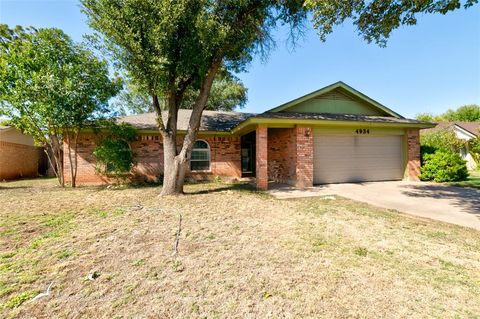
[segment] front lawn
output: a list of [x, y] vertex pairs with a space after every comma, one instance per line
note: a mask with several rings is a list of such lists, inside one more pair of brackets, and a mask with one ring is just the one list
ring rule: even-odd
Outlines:
[[[130, 188], [97, 188], [59, 189], [53, 179], [0, 183], [0, 317], [79, 318], [261, 318], [270, 317], [351, 318], [476, 317], [480, 312], [480, 232], [462, 227], [407, 216], [344, 199], [316, 198], [287, 201], [277, 200], [266, 194], [252, 191], [248, 186], [217, 183], [187, 185], [190, 195], [172, 198], [160, 198], [158, 187]], [[177, 256], [172, 255], [179, 223], [179, 214], [183, 216]], [[32, 302], [32, 298], [44, 290], [53, 281], [50, 295]]]
[[469, 171], [469, 177], [466, 181], [456, 182], [451, 183], [451, 185], [455, 186], [468, 187], [480, 188], [480, 171]]

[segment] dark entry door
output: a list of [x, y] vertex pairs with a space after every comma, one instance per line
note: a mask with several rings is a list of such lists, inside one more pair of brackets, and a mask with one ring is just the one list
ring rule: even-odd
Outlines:
[[242, 136], [241, 149], [241, 159], [242, 173], [242, 177], [251, 177], [255, 176], [255, 132]]

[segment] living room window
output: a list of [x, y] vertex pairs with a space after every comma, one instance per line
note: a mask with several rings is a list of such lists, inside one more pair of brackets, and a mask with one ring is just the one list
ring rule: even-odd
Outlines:
[[192, 150], [191, 161], [191, 171], [210, 171], [210, 149], [209, 145], [206, 141], [202, 140], [197, 140], [194, 145]]

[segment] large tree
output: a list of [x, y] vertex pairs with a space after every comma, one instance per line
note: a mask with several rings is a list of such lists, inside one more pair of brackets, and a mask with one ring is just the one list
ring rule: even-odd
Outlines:
[[[239, 79], [230, 73], [223, 69], [216, 77], [213, 83], [210, 95], [206, 107], [207, 110], [225, 111], [232, 111], [238, 108], [243, 108], [247, 101], [247, 89]], [[118, 95], [113, 103], [115, 107], [122, 115], [131, 114], [138, 114], [155, 111], [151, 103], [150, 96], [145, 92], [133, 81], [126, 76], [127, 80], [124, 88]], [[194, 104], [198, 92], [190, 88], [186, 91], [185, 96], [179, 108], [186, 109], [191, 109]], [[159, 96], [160, 106], [162, 110], [167, 110], [167, 100]]]
[[[326, 0], [226, 0], [222, 1], [204, 0], [82, 0], [83, 10], [88, 16], [90, 25], [102, 34], [105, 46], [115, 55], [116, 60], [140, 85], [142, 90], [150, 95], [152, 106], [157, 114], [157, 120], [163, 140], [164, 154], [164, 177], [162, 195], [182, 193], [185, 174], [200, 123], [202, 111], [206, 108], [213, 82], [222, 65], [229, 71], [243, 71], [256, 53], [263, 52], [272, 44], [272, 32], [278, 24], [289, 24], [294, 35], [307, 20], [309, 12], [313, 13], [313, 22], [322, 40], [332, 31], [334, 26], [342, 23], [347, 19], [352, 19], [360, 34], [367, 40], [384, 45], [392, 30], [402, 25], [416, 24], [416, 15], [420, 13], [445, 13], [462, 7], [459, 0], [386, 1], [382, 0], [362, 0], [348, 1]], [[186, 93], [191, 87], [196, 93], [188, 128], [181, 149], [177, 151], [176, 141], [177, 133], [177, 114]], [[159, 96], [165, 97], [168, 113], [165, 123], [162, 117]], [[478, 0], [468, 0], [462, 5], [468, 8]]]
[[77, 138], [82, 127], [97, 115], [106, 110], [108, 100], [118, 92], [121, 86], [120, 81], [109, 78], [109, 71], [107, 62], [98, 58], [89, 50], [82, 45], [74, 43], [69, 36], [58, 29], [10, 28], [6, 25], [0, 25], [0, 113], [10, 118], [10, 123], [33, 137], [36, 143], [46, 147], [50, 163], [61, 185], [64, 186], [64, 178], [62, 154], [63, 143], [67, 142], [69, 146], [67, 152], [69, 162], [72, 185], [74, 188], [77, 172]]

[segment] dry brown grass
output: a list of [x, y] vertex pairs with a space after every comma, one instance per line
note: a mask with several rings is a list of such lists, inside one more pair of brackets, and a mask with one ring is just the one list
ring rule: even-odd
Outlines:
[[[480, 317], [480, 232], [456, 226], [406, 216], [343, 199], [329, 200], [318, 198], [289, 201], [276, 200], [265, 194], [253, 192], [244, 186], [221, 184], [200, 184], [186, 186], [190, 195], [174, 198], [159, 198], [157, 187], [108, 189], [100, 188], [58, 189], [51, 179], [0, 184], [0, 317], [75, 318], [221, 318], [308, 317], [345, 318]], [[178, 256], [171, 257], [180, 212], [184, 216]], [[52, 281], [52, 295], [34, 302], [27, 302]], [[95, 281], [86, 280], [87, 275], [94, 271], [100, 275]]]

